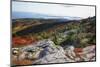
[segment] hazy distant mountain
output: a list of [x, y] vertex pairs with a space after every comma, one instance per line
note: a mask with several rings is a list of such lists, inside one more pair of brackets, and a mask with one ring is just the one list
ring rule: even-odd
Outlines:
[[14, 19], [18, 18], [16, 19], [21, 18], [38, 18], [49, 17], [46, 15], [35, 13], [23, 12], [12, 12], [12, 18]]
[[43, 14], [35, 13], [23, 12], [12, 12], [12, 19], [27, 18], [36, 18], [49, 19], [61, 19], [74, 20], [80, 20], [81, 18], [80, 17], [76, 17], [64, 16], [52, 16]]

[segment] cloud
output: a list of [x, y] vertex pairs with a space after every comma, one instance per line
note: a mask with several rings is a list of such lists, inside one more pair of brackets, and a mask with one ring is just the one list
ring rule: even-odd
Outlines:
[[85, 18], [90, 17], [95, 15], [95, 7], [90, 6], [86, 6], [72, 5], [58, 4], [54, 4], [42, 3], [28, 2], [14, 2], [16, 1], [12, 2], [12, 11], [24, 12], [39, 13], [48, 15], [59, 16], [68, 16], [81, 17]]

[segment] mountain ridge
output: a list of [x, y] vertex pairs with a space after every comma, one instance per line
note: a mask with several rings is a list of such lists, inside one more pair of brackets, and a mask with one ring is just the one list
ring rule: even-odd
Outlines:
[[34, 18], [38, 19], [36, 18], [49, 19], [61, 19], [74, 20], [79, 20], [83, 18], [77, 17], [65, 16], [55, 16], [43, 14], [38, 13], [34, 13], [24, 12], [12, 12], [12, 19], [16, 19], [23, 18], [21, 19], [26, 18]]

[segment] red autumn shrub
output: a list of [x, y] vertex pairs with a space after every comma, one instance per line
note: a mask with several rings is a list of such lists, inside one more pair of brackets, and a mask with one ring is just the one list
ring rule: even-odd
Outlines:
[[32, 43], [37, 41], [38, 40], [34, 38], [34, 39], [22, 37], [14, 37], [12, 38], [13, 44], [13, 46], [17, 46], [24, 45], [28, 45]]

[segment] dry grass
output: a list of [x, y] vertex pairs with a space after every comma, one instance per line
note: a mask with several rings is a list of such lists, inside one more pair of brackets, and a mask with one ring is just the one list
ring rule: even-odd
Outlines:
[[28, 65], [33, 63], [33, 61], [24, 59], [25, 60], [21, 60], [13, 59], [12, 62], [12, 64], [17, 65]]

